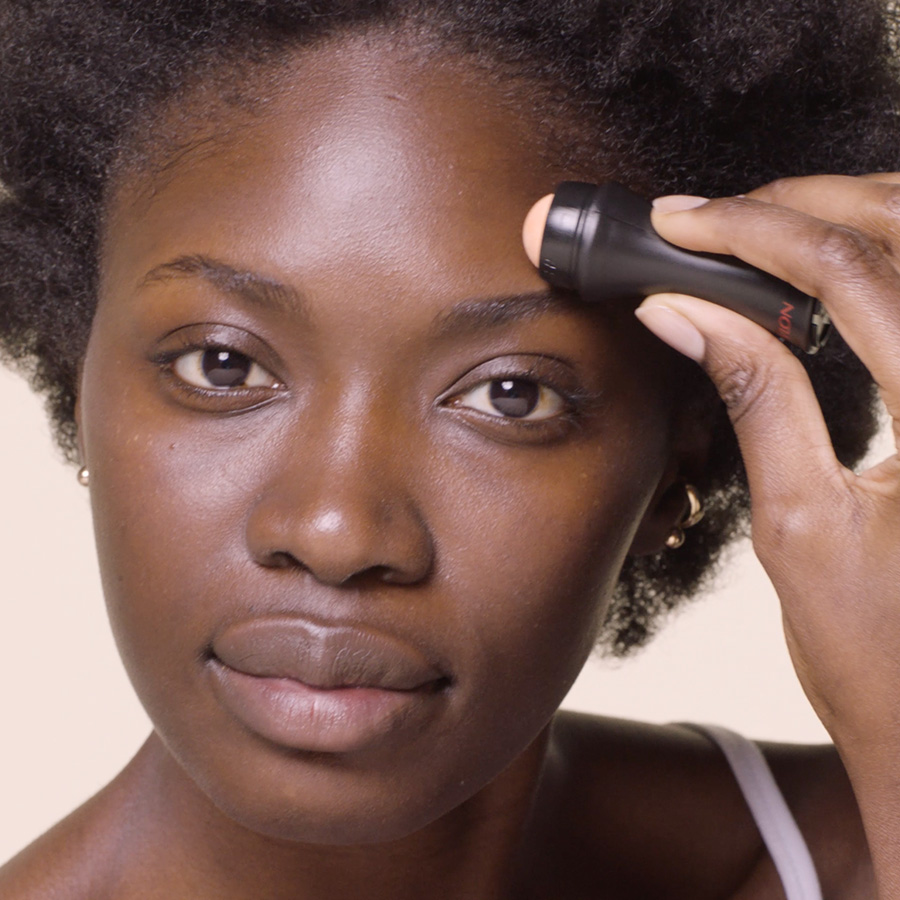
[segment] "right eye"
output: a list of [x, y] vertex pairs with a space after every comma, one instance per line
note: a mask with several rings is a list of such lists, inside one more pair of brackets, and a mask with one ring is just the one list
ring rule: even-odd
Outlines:
[[213, 347], [189, 351], [176, 358], [172, 365], [172, 371], [181, 380], [194, 387], [207, 390], [226, 392], [230, 389], [247, 388], [277, 388], [279, 383], [273, 375], [249, 357], [228, 347]]

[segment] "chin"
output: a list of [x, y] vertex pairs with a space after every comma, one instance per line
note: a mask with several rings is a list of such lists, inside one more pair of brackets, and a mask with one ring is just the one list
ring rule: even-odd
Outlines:
[[376, 768], [354, 767], [349, 761], [320, 754], [309, 755], [285, 752], [275, 761], [217, 769], [185, 767], [192, 782], [221, 815], [244, 829], [271, 839], [288, 842], [340, 846], [382, 843], [400, 840], [420, 831], [468, 802], [480, 786], [489, 782], [491, 774], [448, 771], [443, 778], [427, 766], [415, 763], [407, 772], [397, 766]]
[[[423, 829], [452, 810], [456, 804], [419, 797], [414, 803], [407, 797], [399, 796], [399, 790], [378, 802], [373, 799], [351, 802], [344, 797], [331, 804], [299, 807], [295, 804], [280, 802], [275, 798], [264, 804], [258, 801], [253, 804], [229, 802], [230, 798], [209, 797], [221, 813], [238, 825], [261, 836], [278, 841], [316, 845], [347, 846], [386, 843], [401, 840]], [[466, 798], [460, 798], [460, 803], [464, 803]]]

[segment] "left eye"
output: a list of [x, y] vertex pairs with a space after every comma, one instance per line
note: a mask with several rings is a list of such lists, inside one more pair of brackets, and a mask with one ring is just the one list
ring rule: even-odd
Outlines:
[[274, 376], [249, 357], [232, 349], [221, 347], [190, 351], [177, 358], [172, 365], [173, 372], [184, 381], [192, 386], [205, 389], [224, 390], [231, 388], [276, 387], [278, 383]]
[[484, 382], [458, 396], [455, 405], [462, 406], [496, 417], [533, 421], [538, 421], [548, 419], [560, 413], [565, 408], [565, 401], [557, 392], [545, 385], [523, 378], [502, 378]]

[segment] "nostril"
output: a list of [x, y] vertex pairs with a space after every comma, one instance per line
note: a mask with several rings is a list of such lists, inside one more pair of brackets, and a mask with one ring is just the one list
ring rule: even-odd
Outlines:
[[396, 570], [384, 565], [374, 566], [370, 571], [370, 577], [376, 578], [380, 581], [388, 583], [399, 583], [403, 581], [402, 573], [397, 572]]
[[361, 588], [383, 584], [404, 584], [419, 580], [419, 577], [412, 578], [405, 572], [388, 565], [377, 565], [369, 566], [345, 575], [334, 573], [329, 578], [329, 573], [320, 567], [319, 571], [313, 570], [287, 551], [272, 551], [258, 560], [263, 567], [275, 569], [291, 569], [310, 572], [318, 581], [340, 587]]
[[305, 568], [294, 556], [289, 553], [282, 551], [274, 551], [269, 554], [261, 561], [264, 566], [275, 568]]
[[349, 575], [341, 584], [341, 586], [363, 587], [367, 584], [400, 584], [407, 583], [409, 579], [403, 572], [386, 565], [374, 565]]

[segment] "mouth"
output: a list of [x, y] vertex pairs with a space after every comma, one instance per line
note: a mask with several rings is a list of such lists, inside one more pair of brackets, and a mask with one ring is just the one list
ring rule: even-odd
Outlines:
[[206, 658], [213, 691], [221, 706], [246, 729], [282, 747], [310, 752], [347, 753], [359, 751], [385, 741], [389, 736], [403, 730], [420, 728], [428, 718], [438, 714], [451, 679], [415, 648], [400, 639], [378, 631], [340, 624], [326, 624], [296, 617], [266, 617], [230, 625], [214, 638]]

